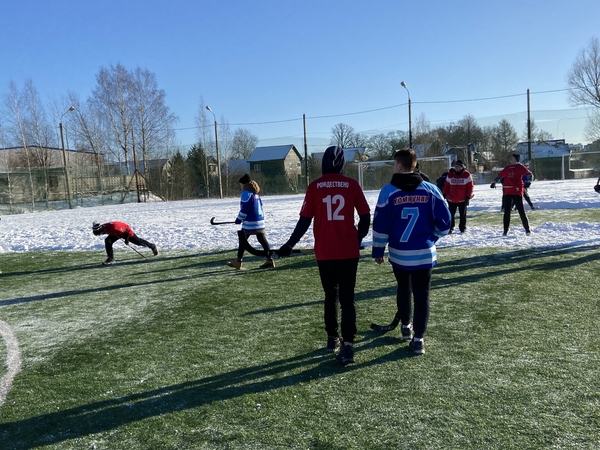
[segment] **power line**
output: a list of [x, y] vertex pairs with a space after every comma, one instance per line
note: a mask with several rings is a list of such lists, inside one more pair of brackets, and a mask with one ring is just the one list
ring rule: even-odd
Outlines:
[[[412, 104], [437, 104], [460, 103], [464, 103], [494, 100], [526, 96], [526, 93], [520, 93], [516, 94], [512, 94], [499, 96], [469, 99], [451, 100], [423, 101], [412, 101]], [[372, 109], [346, 113], [335, 114], [319, 116], [309, 116], [305, 119], [324, 119], [364, 114], [403, 107], [407, 106], [407, 102], [395, 105]], [[235, 123], [228, 125], [237, 126], [266, 125], [271, 124], [293, 122], [302, 120], [302, 118], [293, 118], [273, 121], [257, 122]], [[554, 90], [551, 90], [535, 92], [530, 92], [531, 95], [553, 93], [569, 91], [571, 89], [558, 89]], [[175, 128], [176, 131], [182, 130], [199, 129], [203, 126], [194, 126], [196, 127]], [[212, 125], [207, 125], [203, 127], [212, 127]]]

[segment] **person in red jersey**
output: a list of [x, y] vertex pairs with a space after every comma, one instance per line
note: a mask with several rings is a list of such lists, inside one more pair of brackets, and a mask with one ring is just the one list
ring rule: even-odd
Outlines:
[[[354, 294], [361, 241], [368, 233], [370, 225], [370, 208], [360, 186], [356, 180], [343, 175], [345, 160], [343, 149], [338, 146], [330, 146], [325, 151], [322, 163], [322, 176], [309, 184], [300, 213], [300, 217], [288, 241], [278, 251], [278, 256], [290, 256], [293, 247], [306, 232], [314, 218], [313, 232], [315, 241], [314, 248], [322, 286], [325, 294], [324, 311], [325, 330], [328, 336], [327, 351], [334, 352], [339, 349], [336, 359], [344, 365], [355, 362], [353, 345], [356, 332], [356, 314], [354, 300]], [[338, 331], [337, 304], [338, 300], [341, 308], [341, 340]], [[358, 229], [355, 225], [355, 210], [359, 217]]]
[[449, 233], [453, 232], [455, 225], [455, 218], [457, 208], [459, 212], [459, 229], [462, 234], [466, 230], [467, 208], [470, 200], [473, 196], [474, 184], [470, 172], [465, 169], [465, 165], [461, 160], [457, 160], [454, 164], [454, 168], [449, 171], [446, 177], [442, 193], [447, 200], [452, 219]]
[[519, 162], [520, 158], [520, 154], [512, 154], [509, 159], [510, 165], [507, 166], [499, 173], [489, 187], [496, 188], [496, 183], [502, 180], [503, 186], [503, 204], [504, 216], [503, 220], [504, 230], [503, 236], [507, 236], [510, 227], [511, 211], [512, 204], [516, 207], [527, 235], [530, 235], [530, 226], [524, 208], [523, 202], [524, 184], [523, 177], [533, 176], [529, 169]]
[[114, 258], [113, 243], [122, 238], [127, 246], [130, 242], [139, 246], [145, 246], [152, 250], [154, 256], [158, 256], [158, 250], [156, 245], [138, 237], [129, 225], [123, 222], [115, 222], [117, 221], [101, 224], [94, 222], [92, 228], [93, 234], [97, 236], [105, 234], [109, 235], [105, 239], [105, 247], [108, 258], [102, 265], [109, 265], [115, 262]]

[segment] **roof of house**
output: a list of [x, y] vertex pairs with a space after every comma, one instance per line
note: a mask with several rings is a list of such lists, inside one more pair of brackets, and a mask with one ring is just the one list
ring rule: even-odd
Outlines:
[[237, 173], [242, 174], [251, 172], [250, 171], [250, 165], [248, 161], [246, 160], [231, 160], [227, 162], [227, 166], [230, 173]]
[[265, 161], [282, 160], [286, 158], [290, 151], [294, 151], [302, 161], [302, 157], [296, 148], [293, 144], [288, 144], [286, 145], [271, 146], [261, 147], [257, 147], [247, 161], [252, 162]]
[[[566, 144], [564, 139], [555, 139], [557, 140], [537, 141], [531, 143], [531, 148], [532, 158], [544, 158], [557, 157], [570, 154], [571, 150], [568, 144]], [[528, 156], [528, 142], [520, 142], [515, 149], [515, 152], [524, 156]]]
[[[351, 162], [362, 161], [362, 156], [365, 151], [365, 147], [356, 147], [350, 148], [343, 149], [345, 160], [347, 162]], [[324, 152], [314, 152], [313, 154], [315, 158], [322, 160], [323, 156], [324, 156]]]

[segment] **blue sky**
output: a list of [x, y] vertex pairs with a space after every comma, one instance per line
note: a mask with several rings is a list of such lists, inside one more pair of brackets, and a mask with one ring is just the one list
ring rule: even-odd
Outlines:
[[586, 110], [572, 108], [566, 100], [566, 76], [577, 55], [593, 36], [600, 37], [600, 0], [519, 0], [459, 1], [347, 0], [343, 1], [227, 0], [126, 0], [97, 2], [62, 0], [29, 0], [22, 2], [2, 2], [3, 43], [0, 49], [0, 95], [6, 94], [11, 80], [21, 87], [30, 78], [43, 99], [62, 99], [70, 89], [86, 99], [95, 87], [98, 69], [119, 63], [130, 69], [140, 66], [156, 74], [159, 87], [165, 91], [168, 106], [179, 118], [178, 142], [187, 148], [196, 141], [195, 119], [201, 99], [214, 110], [218, 121], [226, 120], [232, 128], [245, 127], [258, 137], [260, 145], [291, 143], [303, 148], [303, 113], [307, 118], [308, 151], [322, 151], [329, 141], [332, 126], [342, 122], [365, 134], [408, 129], [407, 91], [399, 85], [405, 80], [411, 95], [413, 123], [422, 113], [433, 126], [454, 122], [471, 113], [481, 125], [496, 124], [502, 117], [511, 120], [520, 136], [525, 127], [527, 105], [526, 92], [530, 88], [532, 116], [538, 127], [572, 143], [587, 142], [583, 134]]

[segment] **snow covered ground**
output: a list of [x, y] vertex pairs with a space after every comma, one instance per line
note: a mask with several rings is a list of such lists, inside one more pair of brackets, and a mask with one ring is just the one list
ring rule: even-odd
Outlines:
[[[229, 199], [199, 200], [124, 204], [115, 206], [101, 206], [3, 216], [0, 222], [0, 253], [40, 250], [57, 250], [66, 251], [99, 250], [104, 248], [103, 237], [96, 237], [90, 232], [93, 221], [104, 222], [116, 220], [128, 222], [139, 236], [157, 244], [160, 249], [189, 249], [201, 251], [237, 248], [237, 224], [214, 226], [209, 223], [212, 216], [218, 221], [231, 221], [235, 219], [239, 206], [239, 198]], [[477, 185], [468, 211], [493, 211], [498, 213], [496, 225], [483, 227], [469, 226], [465, 234], [456, 233], [439, 240], [438, 247], [464, 246], [493, 246], [497, 247], [600, 244], [600, 223], [569, 223], [567, 217], [556, 217], [556, 223], [548, 222], [532, 227], [532, 235], [526, 237], [517, 213], [513, 213], [510, 236], [502, 238], [501, 189], [490, 189], [488, 185]], [[535, 205], [542, 210], [600, 207], [600, 196], [593, 189], [596, 180], [536, 181], [528, 191]], [[296, 223], [304, 195], [263, 196], [268, 239], [273, 248], [277, 248], [286, 242]], [[378, 191], [366, 191], [365, 195], [373, 211], [375, 207]], [[313, 247], [313, 241], [311, 229], [297, 247]], [[371, 245], [370, 233], [363, 243]], [[537, 214], [526, 206], [527, 214]], [[252, 237], [251, 244], [259, 246]]]

